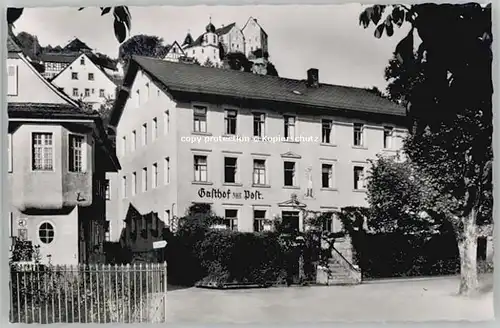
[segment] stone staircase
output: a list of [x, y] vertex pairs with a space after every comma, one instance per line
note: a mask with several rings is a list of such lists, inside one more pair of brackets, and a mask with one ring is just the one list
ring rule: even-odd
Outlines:
[[317, 283], [324, 285], [351, 285], [360, 284], [362, 281], [362, 275], [360, 269], [345, 258], [335, 247], [332, 251], [332, 257], [328, 261], [327, 266], [318, 266], [317, 271]]

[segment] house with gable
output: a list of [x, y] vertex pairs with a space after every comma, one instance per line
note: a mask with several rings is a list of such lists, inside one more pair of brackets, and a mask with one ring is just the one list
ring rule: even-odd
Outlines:
[[183, 49], [178, 43], [179, 42], [175, 41], [174, 42], [170, 47], [167, 52], [164, 58], [165, 60], [177, 62], [183, 57], [185, 57], [185, 53]]
[[248, 58], [255, 51], [260, 49], [262, 52], [264, 54], [269, 52], [268, 43], [268, 35], [258, 22], [257, 18], [250, 17], [247, 22], [242, 29], [242, 32], [245, 37], [245, 54]]
[[115, 98], [116, 89], [120, 82], [120, 78], [116, 74], [112, 75], [104, 69], [97, 56], [88, 52], [80, 52], [69, 64], [49, 81], [75, 100], [81, 101], [92, 108], [97, 110], [104, 104]]
[[73, 264], [99, 262], [104, 259], [103, 246], [107, 224], [105, 214], [105, 176], [107, 172], [116, 172], [120, 166], [112, 145], [105, 130], [100, 116], [97, 112], [82, 109], [79, 104], [49, 82], [33, 67], [16, 42], [15, 38], [10, 32], [7, 43], [8, 53], [7, 63], [8, 141], [7, 146], [9, 203], [4, 213], [9, 219], [9, 236], [14, 244], [18, 240], [40, 246], [41, 261], [45, 263], [60, 264]]

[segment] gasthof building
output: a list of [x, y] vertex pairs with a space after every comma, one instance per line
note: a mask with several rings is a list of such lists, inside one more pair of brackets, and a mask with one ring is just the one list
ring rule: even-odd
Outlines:
[[[369, 159], [375, 159], [377, 154], [397, 155], [402, 146], [402, 139], [406, 134], [404, 108], [365, 89], [319, 83], [319, 70], [311, 69], [304, 73], [304, 80], [296, 80], [166, 61], [142, 57], [133, 57], [112, 114], [111, 123], [115, 128], [118, 155], [122, 168], [114, 179], [116, 194], [112, 202], [115, 213], [111, 229], [112, 239], [118, 238], [128, 208], [131, 203], [142, 213], [157, 212], [160, 218], [168, 225], [174, 217], [183, 216], [188, 207], [194, 203], [209, 203], [217, 214], [225, 218], [224, 224], [229, 228], [241, 231], [258, 231], [266, 228], [265, 220], [281, 217], [298, 229], [304, 229], [303, 207], [314, 211], [334, 211], [346, 206], [366, 206], [366, 179], [369, 169]], [[335, 229], [336, 223], [334, 219], [328, 229]]]

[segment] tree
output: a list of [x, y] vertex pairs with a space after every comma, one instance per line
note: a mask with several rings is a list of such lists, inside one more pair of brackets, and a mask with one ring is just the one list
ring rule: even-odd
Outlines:
[[[399, 42], [395, 50], [395, 57], [406, 71], [415, 72], [421, 64], [425, 77], [422, 82], [414, 75], [417, 83], [407, 84], [404, 92], [411, 122], [409, 138], [405, 141], [404, 150], [419, 170], [427, 175], [439, 194], [448, 196], [448, 206], [435, 208], [451, 222], [455, 230], [461, 261], [461, 279], [459, 293], [469, 294], [475, 291], [478, 285], [476, 256], [477, 244], [477, 219], [488, 212], [491, 203], [492, 149], [492, 75], [491, 71], [492, 57], [491, 5], [471, 4], [458, 5], [419, 4], [410, 6], [400, 5], [385, 6], [377, 5], [366, 8], [360, 15], [360, 23], [366, 28], [372, 23], [376, 25], [374, 36], [380, 38], [385, 31], [388, 37], [393, 35], [395, 25], [399, 27], [406, 23], [410, 28], [409, 34]], [[422, 39], [415, 55], [414, 32]], [[392, 9], [382, 21], [382, 15]]]
[[437, 204], [448, 205], [445, 196], [440, 195], [427, 176], [415, 165], [410, 160], [400, 161], [393, 157], [378, 156], [376, 160], [372, 161], [367, 189], [367, 200], [370, 206], [367, 225], [376, 232], [385, 233], [398, 232], [404, 234], [412, 234], [427, 233], [437, 229], [442, 222], [442, 216], [437, 214], [443, 210], [434, 210]]
[[[128, 32], [130, 32], [131, 26], [131, 15], [129, 11], [128, 6], [117, 6], [115, 7], [100, 7], [101, 12], [101, 16], [108, 15], [111, 11], [113, 12], [114, 20], [113, 24], [115, 36], [118, 42], [121, 43], [125, 40]], [[7, 21], [10, 27], [21, 17], [23, 12], [24, 8], [7, 8]], [[79, 8], [78, 11], [85, 9], [83, 8]]]
[[131, 56], [136, 55], [149, 57], [162, 58], [165, 56], [168, 49], [168, 47], [163, 45], [163, 39], [157, 36], [147, 35], [140, 34], [142, 35], [136, 35], [130, 38], [126, 41], [120, 45], [119, 49], [118, 58], [121, 62], [127, 61]]
[[22, 48], [24, 53], [28, 54], [32, 59], [39, 59], [40, 56], [42, 52], [42, 48], [39, 43], [37, 36], [30, 34], [26, 32], [21, 32], [16, 35], [17, 40]]

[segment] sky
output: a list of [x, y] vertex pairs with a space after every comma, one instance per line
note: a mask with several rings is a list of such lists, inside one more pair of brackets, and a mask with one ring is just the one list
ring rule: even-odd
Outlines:
[[[194, 38], [203, 33], [211, 17], [213, 24], [217, 27], [235, 22], [242, 29], [250, 16], [255, 17], [268, 35], [270, 59], [276, 67], [280, 76], [295, 79], [305, 79], [307, 70], [311, 68], [318, 68], [320, 82], [325, 83], [370, 88], [376, 85], [381, 91], [385, 89], [386, 83], [383, 76], [384, 70], [397, 44], [407, 33], [408, 26], [397, 29], [391, 39], [384, 35], [380, 40], [373, 36], [373, 25], [366, 29], [359, 25], [359, 15], [364, 7], [359, 4], [345, 4], [343, 5], [309, 5], [195, 6], [129, 7], [132, 17], [131, 36], [139, 34], [155, 35], [163, 38], [165, 43], [182, 42], [189, 30]], [[74, 7], [58, 7], [54, 8], [26, 8], [22, 16], [15, 24], [15, 34], [24, 31], [37, 36], [41, 45], [65, 45], [76, 36], [90, 47], [113, 58], [117, 57], [119, 44], [113, 33], [113, 15], [100, 16], [100, 9], [90, 7], [80, 11]]]

